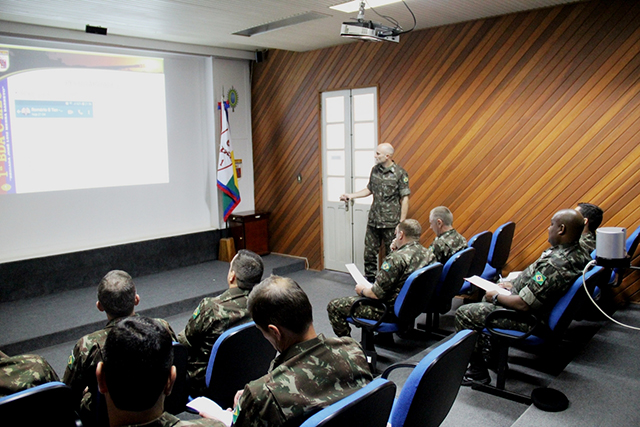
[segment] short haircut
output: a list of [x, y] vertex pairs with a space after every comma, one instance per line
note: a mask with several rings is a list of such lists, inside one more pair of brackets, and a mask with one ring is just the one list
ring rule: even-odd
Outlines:
[[231, 269], [236, 275], [236, 280], [239, 288], [247, 290], [250, 290], [261, 281], [264, 269], [262, 258], [257, 254], [248, 250], [243, 249], [238, 251], [237, 256], [232, 260]]
[[432, 209], [430, 213], [430, 221], [436, 220], [438, 219], [442, 220], [443, 224], [446, 226], [452, 226], [453, 222], [453, 215], [451, 211], [447, 207], [443, 206], [439, 206]]
[[119, 410], [140, 412], [149, 409], [155, 405], [168, 381], [173, 361], [172, 340], [171, 335], [165, 327], [156, 321], [147, 317], [139, 316], [131, 316], [118, 321], [108, 333], [103, 350], [103, 371], [107, 387], [114, 404]]
[[264, 280], [251, 291], [248, 298], [248, 309], [253, 321], [265, 331], [270, 324], [285, 328], [296, 334], [304, 334], [312, 324], [313, 320], [311, 304], [306, 294], [295, 281], [289, 278], [272, 275]]
[[407, 238], [415, 240], [419, 240], [421, 236], [422, 230], [420, 223], [414, 219], [406, 219], [398, 224], [398, 229], [404, 233]]
[[603, 210], [596, 205], [588, 203], [578, 203], [578, 206], [583, 217], [588, 219], [588, 223], [589, 231], [595, 232], [597, 228], [601, 225], [603, 218]]
[[103, 277], [98, 286], [98, 300], [108, 315], [114, 318], [126, 317], [132, 314], [135, 306], [136, 289], [132, 277], [124, 271], [118, 270], [112, 270]]

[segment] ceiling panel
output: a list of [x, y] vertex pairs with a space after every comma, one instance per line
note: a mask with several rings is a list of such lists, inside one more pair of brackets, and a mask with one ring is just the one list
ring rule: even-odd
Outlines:
[[[157, 40], [251, 51], [267, 49], [278, 49], [296, 51], [306, 51], [355, 41], [339, 37], [341, 23], [356, 17], [357, 13], [342, 13], [328, 8], [343, 2], [334, 0], [106, 0], [0, 0], [0, 20], [82, 31], [86, 25], [106, 27], [109, 35], [118, 35]], [[406, 5], [410, 8], [416, 16], [417, 24], [416, 29], [420, 29], [534, 9], [575, 2], [575, 0], [406, 0], [405, 4], [399, 3], [374, 9], [381, 15], [390, 16], [398, 21], [405, 30], [413, 27], [413, 19]], [[309, 12], [323, 13], [328, 17], [247, 37], [232, 34], [239, 31]], [[371, 10], [366, 10], [365, 19], [384, 24], [391, 25]]]

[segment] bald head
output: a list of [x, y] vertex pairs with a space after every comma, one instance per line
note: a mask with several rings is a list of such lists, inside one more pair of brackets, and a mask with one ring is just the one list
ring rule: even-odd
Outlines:
[[379, 150], [385, 154], [387, 154], [391, 157], [392, 157], [394, 153], [394, 149], [392, 145], [389, 143], [381, 143], [383, 144], [379, 144], [378, 149]]
[[394, 148], [388, 143], [382, 143], [377, 146], [374, 158], [376, 164], [381, 165], [384, 167], [390, 167], [393, 163], [392, 159], [394, 152]]
[[549, 228], [549, 242], [553, 245], [574, 243], [579, 241], [581, 235], [584, 227], [584, 218], [581, 213], [574, 209], [566, 209], [559, 211], [552, 217], [551, 224]]

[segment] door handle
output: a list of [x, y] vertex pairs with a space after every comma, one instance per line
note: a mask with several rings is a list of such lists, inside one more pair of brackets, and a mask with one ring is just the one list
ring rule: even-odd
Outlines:
[[349, 199], [345, 200], [345, 211], [348, 212], [349, 210]]

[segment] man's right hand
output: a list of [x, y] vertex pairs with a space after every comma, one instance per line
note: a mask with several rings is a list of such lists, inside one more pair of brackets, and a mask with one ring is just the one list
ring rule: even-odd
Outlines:
[[342, 194], [340, 197], [340, 201], [349, 201], [351, 197], [351, 195], [349, 194]]

